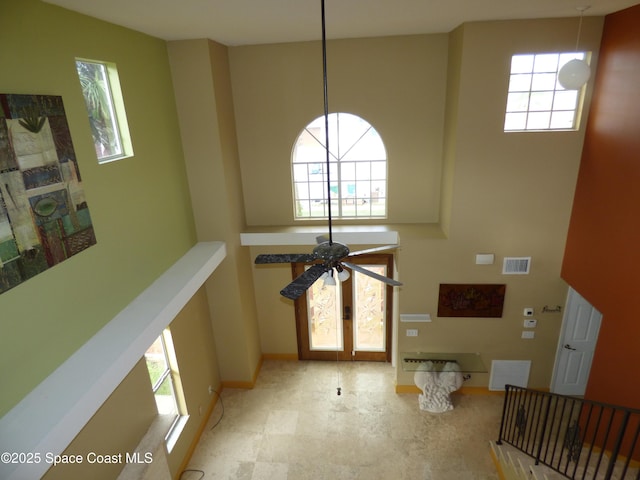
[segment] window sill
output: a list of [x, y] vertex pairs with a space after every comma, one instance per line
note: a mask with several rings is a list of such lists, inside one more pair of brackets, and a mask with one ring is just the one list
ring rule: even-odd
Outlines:
[[[248, 246], [293, 245], [315, 245], [317, 236], [322, 235], [326, 237], [328, 235], [326, 226], [315, 225], [317, 226], [295, 226], [257, 227], [241, 233], [241, 245]], [[332, 227], [333, 236], [335, 241], [351, 245], [355, 244], [378, 245], [396, 244], [400, 241], [398, 232], [386, 226], [372, 225], [361, 225], [353, 226], [341, 225]]]
[[189, 415], [181, 415], [172, 425], [170, 429], [165, 438], [168, 453], [171, 453], [179, 438], [189, 419]]
[[[414, 237], [434, 239], [443, 239], [447, 237], [438, 223], [413, 223], [411, 224], [364, 225], [339, 225], [332, 228], [334, 240], [349, 245], [383, 245], [400, 244], [400, 233], [409, 237]], [[272, 246], [315, 245], [317, 236], [322, 235], [327, 236], [327, 225], [322, 225], [306, 226], [265, 226], [247, 227], [244, 232], [240, 234], [241, 246]]]

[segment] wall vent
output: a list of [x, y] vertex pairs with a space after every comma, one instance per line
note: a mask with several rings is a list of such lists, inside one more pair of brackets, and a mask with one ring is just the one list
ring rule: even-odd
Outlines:
[[503, 263], [503, 269], [502, 273], [511, 275], [518, 274], [529, 274], [531, 261], [531, 257], [505, 257]]

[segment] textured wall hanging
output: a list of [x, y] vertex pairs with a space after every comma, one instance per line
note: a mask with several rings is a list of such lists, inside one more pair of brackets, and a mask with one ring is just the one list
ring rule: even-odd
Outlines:
[[440, 284], [438, 307], [438, 317], [502, 317], [504, 298], [506, 289], [506, 285], [502, 284]]
[[63, 105], [62, 98], [57, 96], [0, 94], [0, 293], [4, 292], [96, 243], [95, 236], [84, 193]]

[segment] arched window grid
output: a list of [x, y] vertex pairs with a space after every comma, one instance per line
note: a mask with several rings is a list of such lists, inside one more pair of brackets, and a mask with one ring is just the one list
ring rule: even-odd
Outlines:
[[[368, 122], [357, 116], [346, 113], [334, 113], [329, 115], [329, 153], [331, 213], [333, 218], [352, 219], [386, 218], [387, 206], [387, 164], [386, 149], [378, 133]], [[322, 219], [328, 217], [328, 195], [327, 182], [324, 117], [319, 117], [302, 130], [295, 143], [292, 156], [292, 171], [295, 219]]]

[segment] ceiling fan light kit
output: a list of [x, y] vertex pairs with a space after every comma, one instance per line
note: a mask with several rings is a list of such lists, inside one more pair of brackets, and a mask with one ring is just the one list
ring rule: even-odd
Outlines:
[[330, 160], [329, 139], [329, 122], [326, 49], [325, 8], [325, 1], [321, 0], [322, 43], [323, 77], [324, 109], [326, 166], [326, 191], [328, 202], [328, 238], [321, 236], [316, 238], [317, 244], [311, 254], [259, 254], [255, 260], [255, 264], [293, 263], [313, 263], [308, 269], [280, 291], [281, 295], [294, 301], [307, 291], [317, 280], [322, 278], [325, 285], [336, 285], [335, 276], [341, 281], [345, 281], [351, 276], [345, 267], [381, 281], [392, 286], [399, 286], [403, 284], [390, 278], [372, 272], [363, 267], [345, 261], [345, 259], [360, 255], [395, 249], [399, 245], [389, 245], [351, 252], [347, 245], [333, 241], [331, 202]]

